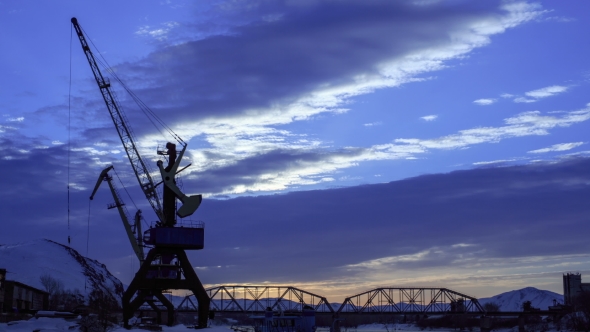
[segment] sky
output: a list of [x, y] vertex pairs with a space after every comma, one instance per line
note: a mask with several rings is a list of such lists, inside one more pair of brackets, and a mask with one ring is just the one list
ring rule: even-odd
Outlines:
[[[0, 165], [5, 174], [0, 198], [1, 220], [0, 244], [44, 237], [65, 244], [69, 235], [73, 249], [105, 263], [124, 283], [129, 283], [138, 266], [116, 212], [104, 208], [113, 199], [104, 187], [90, 204], [88, 198], [101, 170], [114, 164], [117, 182], [130, 214], [142, 208], [148, 226], [156, 217], [142, 195], [69, 19], [76, 16], [96, 54], [168, 126], [189, 145], [182, 165], [192, 164], [180, 174], [186, 194], [203, 194], [203, 205], [186, 223], [201, 220], [206, 223], [206, 248], [189, 256], [204, 284], [245, 283], [291, 284], [336, 299], [378, 286], [440, 286], [483, 297], [529, 285], [562, 293], [561, 273], [568, 271], [590, 272], [587, 241], [588, 221], [588, 140], [590, 110], [587, 32], [590, 28], [590, 3], [579, 1], [466, 1], [459, 0], [355, 1], [350, 0], [172, 1], [54, 1], [0, 1], [0, 73], [0, 141], [4, 149]], [[111, 79], [143, 157], [155, 172], [156, 150], [175, 138], [152, 124], [120, 86]]]

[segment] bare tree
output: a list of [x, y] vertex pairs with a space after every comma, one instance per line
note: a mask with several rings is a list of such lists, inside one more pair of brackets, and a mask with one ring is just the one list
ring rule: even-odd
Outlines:
[[64, 292], [64, 287], [61, 281], [54, 278], [46, 273], [40, 276], [40, 281], [42, 285], [49, 294], [49, 309], [53, 310], [57, 310], [60, 304], [62, 296]]
[[114, 328], [117, 321], [116, 317], [113, 315], [114, 311], [120, 309], [119, 303], [109, 290], [94, 289], [89, 295], [89, 306], [94, 314], [88, 317], [94, 321], [93, 325], [90, 331], [94, 330], [98, 327], [98, 331], [105, 332]]
[[500, 306], [498, 303], [494, 302], [487, 302], [489, 303], [485, 303], [483, 307], [486, 312], [496, 312], [500, 311]]

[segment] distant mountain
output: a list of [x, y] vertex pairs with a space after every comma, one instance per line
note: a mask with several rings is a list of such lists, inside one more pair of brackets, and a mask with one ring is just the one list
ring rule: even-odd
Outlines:
[[105, 265], [95, 260], [80, 255], [76, 250], [61, 244], [45, 239], [40, 239], [22, 243], [0, 245], [0, 268], [5, 268], [7, 272], [6, 279], [20, 282], [45, 291], [40, 279], [41, 275], [47, 275], [62, 282], [65, 290], [79, 290], [81, 294], [87, 295], [96, 289], [110, 293], [120, 302], [124, 289], [122, 283], [108, 271]]
[[479, 301], [482, 306], [490, 302], [497, 303], [500, 307], [500, 311], [522, 311], [522, 304], [526, 301], [531, 301], [531, 303], [534, 308], [538, 308], [542, 310], [547, 310], [549, 306], [553, 305], [553, 301], [554, 299], [563, 304], [563, 295], [546, 290], [542, 290], [532, 287], [527, 287], [522, 289], [506, 292], [492, 297], [479, 299]]

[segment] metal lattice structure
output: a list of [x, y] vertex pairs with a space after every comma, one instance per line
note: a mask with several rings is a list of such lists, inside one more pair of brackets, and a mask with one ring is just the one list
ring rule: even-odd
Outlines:
[[[378, 288], [345, 298], [344, 302], [335, 310], [325, 297], [290, 286], [221, 285], [206, 290], [210, 298], [210, 309], [222, 312], [264, 312], [268, 306], [275, 311], [302, 311], [304, 305], [312, 307], [318, 312], [335, 313], [426, 313], [431, 314], [454, 313], [476, 313], [485, 314], [485, 311], [476, 298], [445, 288]], [[182, 310], [194, 310], [198, 308], [189, 295], [176, 308]]]
[[[290, 286], [263, 286], [241, 285], [225, 285], [207, 289], [210, 299], [210, 309], [223, 312], [263, 312], [269, 307], [276, 311], [297, 311], [301, 312], [306, 305], [313, 308], [318, 312], [335, 312], [331, 305], [325, 297]], [[189, 309], [196, 308], [191, 298], [193, 296], [188, 296], [179, 304], [178, 309]]]
[[431, 313], [462, 312], [485, 313], [485, 311], [476, 298], [445, 288], [378, 288], [346, 298], [340, 307], [337, 312], [370, 313]]

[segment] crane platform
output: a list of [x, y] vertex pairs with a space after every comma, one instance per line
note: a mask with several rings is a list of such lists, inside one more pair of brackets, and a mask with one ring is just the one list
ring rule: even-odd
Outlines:
[[147, 230], [144, 234], [144, 243], [150, 245], [162, 247], [166, 247], [181, 248], [187, 250], [196, 250], [203, 249], [204, 245], [204, 227], [156, 227]]

